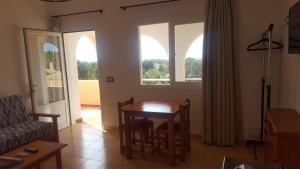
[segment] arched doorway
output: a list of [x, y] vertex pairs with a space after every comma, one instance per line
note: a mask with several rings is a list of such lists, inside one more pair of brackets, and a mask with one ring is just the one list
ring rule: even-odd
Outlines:
[[96, 40], [95, 31], [89, 31], [85, 32], [64, 33], [65, 48], [69, 81], [70, 98], [71, 110], [73, 107], [72, 123], [82, 122], [95, 127], [102, 129], [101, 108], [100, 90], [99, 81], [98, 60], [96, 46]]

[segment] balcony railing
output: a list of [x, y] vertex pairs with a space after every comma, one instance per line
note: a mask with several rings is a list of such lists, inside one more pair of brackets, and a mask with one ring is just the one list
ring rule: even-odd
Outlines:
[[99, 106], [101, 103], [100, 96], [99, 81], [97, 80], [79, 80], [80, 94], [80, 101], [82, 105], [88, 105], [93, 106], [91, 105]]
[[[170, 84], [170, 79], [142, 79], [144, 85], [145, 84], [155, 84], [153, 85], [157, 84], [161, 84], [161, 83], [165, 85]], [[185, 82], [197, 82], [202, 80], [202, 78], [185, 78]]]

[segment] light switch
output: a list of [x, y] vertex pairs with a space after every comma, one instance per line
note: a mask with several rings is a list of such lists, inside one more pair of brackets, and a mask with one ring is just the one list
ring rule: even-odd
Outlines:
[[114, 78], [112, 77], [106, 77], [106, 82], [110, 82], [110, 83], [114, 82]]

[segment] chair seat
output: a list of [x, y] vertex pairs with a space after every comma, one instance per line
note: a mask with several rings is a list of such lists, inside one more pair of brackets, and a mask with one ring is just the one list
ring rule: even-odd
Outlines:
[[[168, 132], [168, 122], [164, 122], [160, 124], [157, 128], [158, 131], [163, 132]], [[176, 132], [180, 132], [180, 122], [174, 122], [174, 131]]]
[[154, 122], [150, 120], [146, 119], [134, 119], [133, 124], [133, 128], [138, 129], [143, 129], [141, 130], [145, 129], [148, 129], [153, 127], [154, 126]]

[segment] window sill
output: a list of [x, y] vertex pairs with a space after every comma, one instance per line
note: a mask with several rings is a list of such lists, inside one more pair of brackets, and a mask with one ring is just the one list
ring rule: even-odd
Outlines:
[[150, 90], [201, 90], [202, 88], [202, 79], [201, 81], [187, 82], [174, 82], [168, 85], [144, 85], [140, 84], [141, 89]]

